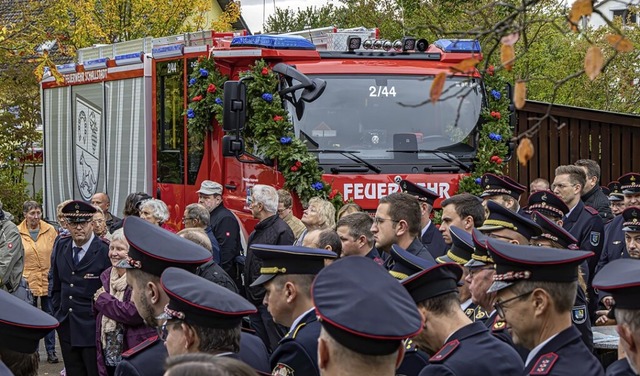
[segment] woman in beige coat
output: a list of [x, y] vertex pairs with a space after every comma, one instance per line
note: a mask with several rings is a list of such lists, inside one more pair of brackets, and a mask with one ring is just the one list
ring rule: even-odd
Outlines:
[[[34, 297], [33, 305], [38, 307], [38, 298], [40, 301], [40, 305], [43, 311], [52, 315], [52, 309], [48, 294], [48, 275], [50, 267], [52, 249], [57, 233], [54, 227], [41, 219], [42, 215], [42, 208], [40, 204], [34, 201], [26, 201], [23, 205], [23, 211], [25, 220], [17, 226], [20, 232], [24, 249], [24, 269], [23, 276], [28, 281], [30, 289]], [[50, 363], [58, 363], [58, 359], [55, 351], [55, 331], [53, 331], [45, 337], [45, 347], [47, 351], [47, 361]]]

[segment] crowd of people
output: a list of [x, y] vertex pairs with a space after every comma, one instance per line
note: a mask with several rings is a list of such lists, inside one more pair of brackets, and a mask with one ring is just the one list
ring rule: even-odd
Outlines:
[[[605, 375], [605, 369], [594, 353], [592, 325], [617, 325], [620, 359], [607, 366], [606, 375], [638, 375], [640, 359], [640, 173], [630, 172], [605, 186], [600, 186], [600, 168], [594, 160], [582, 160], [558, 167], [551, 182], [541, 178], [531, 181], [526, 206], [519, 203], [527, 188], [504, 175], [486, 174], [479, 181], [483, 191], [479, 197], [463, 192], [443, 200], [439, 226], [431, 221], [437, 194], [406, 179], [399, 183], [400, 191], [381, 198], [375, 212], [369, 214], [353, 203], [347, 203], [337, 212], [330, 202], [318, 197], [309, 200], [301, 218], [294, 216], [292, 194], [266, 185], [253, 185], [246, 202], [257, 223], [243, 250], [238, 220], [223, 202], [223, 185], [205, 180], [198, 191], [198, 202], [186, 206], [182, 221], [184, 229], [176, 233], [166, 225], [170, 215], [165, 203], [142, 192], [128, 195], [121, 218], [111, 213], [109, 195], [98, 192], [89, 203], [70, 199], [57, 205], [57, 226], [42, 219], [42, 206], [33, 200], [23, 203], [24, 221], [16, 226], [8, 213], [0, 212], [0, 375], [37, 375], [39, 342], [43, 339], [49, 363], [65, 362], [63, 373], [69, 376], [156, 375], [457, 375]], [[56, 354], [56, 331], [61, 353]]]

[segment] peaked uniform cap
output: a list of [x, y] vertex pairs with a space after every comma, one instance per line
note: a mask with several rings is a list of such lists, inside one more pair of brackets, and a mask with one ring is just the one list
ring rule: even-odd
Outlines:
[[478, 228], [480, 231], [487, 232], [503, 229], [509, 229], [519, 233], [527, 239], [530, 239], [534, 236], [539, 236], [542, 232], [540, 226], [528, 218], [521, 215], [506, 208], [499, 204], [492, 201], [485, 202], [489, 213], [482, 226]]
[[537, 211], [533, 211], [530, 218], [542, 228], [542, 234], [538, 237], [542, 237], [558, 243], [562, 247], [566, 249], [577, 249], [578, 240], [566, 230], [559, 226], [553, 221]]
[[475, 227], [472, 231], [472, 238], [474, 246], [474, 251], [469, 261], [464, 265], [469, 268], [476, 268], [495, 264], [491, 256], [488, 252], [486, 241], [489, 238], [476, 228]]
[[373, 355], [388, 355], [398, 350], [403, 340], [417, 335], [422, 329], [422, 319], [413, 300], [405, 288], [386, 271], [371, 259], [364, 257], [350, 256], [338, 260], [323, 269], [317, 276], [312, 287], [312, 296], [318, 318], [326, 332], [340, 344], [360, 354]]
[[325, 260], [337, 258], [337, 254], [328, 250], [296, 246], [284, 246], [260, 244], [255, 244], [251, 246], [254, 255], [263, 261], [260, 271], [261, 275], [251, 284], [251, 287], [262, 285], [280, 274], [291, 274], [314, 275], [324, 268]]
[[180, 268], [169, 267], [163, 272], [161, 278], [162, 287], [169, 297], [170, 301], [165, 308], [165, 313], [157, 319], [179, 319], [198, 326], [223, 329], [239, 327], [244, 316], [257, 312], [256, 308], [240, 295], [217, 284]]
[[508, 195], [518, 199], [522, 193], [526, 192], [526, 187], [518, 183], [506, 176], [501, 176], [490, 173], [486, 173], [481, 178], [481, 183], [483, 191], [479, 196], [483, 198], [498, 195]]
[[620, 184], [621, 188], [623, 194], [633, 194], [640, 193], [640, 173], [631, 172], [621, 176], [618, 180]]
[[621, 185], [619, 181], [611, 181], [607, 186], [609, 190], [610, 191], [608, 195], [609, 201], [621, 201], [624, 199], [624, 195], [622, 191]]
[[96, 208], [90, 204], [83, 201], [76, 200], [68, 203], [61, 209], [62, 214], [68, 222], [78, 223], [90, 221], [93, 219], [93, 215], [97, 212]]
[[416, 303], [419, 303], [432, 298], [452, 292], [457, 291], [457, 286], [463, 274], [463, 269], [458, 263], [445, 263], [443, 264], [438, 264], [422, 271], [401, 281], [402, 285], [405, 287]]
[[452, 243], [450, 248], [445, 255], [439, 257], [435, 260], [439, 263], [453, 262], [463, 266], [472, 259], [474, 248], [473, 238], [471, 234], [461, 228], [454, 226], [450, 226], [449, 229], [451, 236]]
[[38, 351], [39, 340], [58, 327], [59, 323], [54, 317], [27, 303], [5, 291], [0, 289], [0, 338], [3, 340], [1, 346], [17, 352], [30, 354]]
[[406, 278], [427, 268], [432, 267], [434, 263], [410, 253], [408, 251], [396, 244], [393, 244], [390, 251], [391, 257], [394, 261], [394, 264], [392, 268], [389, 272], [392, 276], [399, 280]]
[[536, 210], [544, 214], [549, 214], [553, 216], [561, 218], [562, 217], [569, 213], [569, 208], [562, 200], [559, 196], [548, 190], [541, 191], [537, 191], [529, 196], [527, 210], [530, 211]]
[[593, 256], [593, 252], [574, 250], [570, 250], [524, 245], [518, 245], [494, 239], [488, 239], [487, 243], [489, 251], [496, 264], [496, 272], [493, 283], [487, 292], [495, 292], [510, 286], [516, 282], [525, 280], [534, 281], [559, 282], [572, 282], [578, 280], [578, 266], [586, 259]]
[[622, 230], [626, 232], [640, 232], [640, 207], [629, 207], [624, 210], [622, 214], [623, 218], [623, 226]]
[[610, 262], [603, 267], [595, 276], [592, 284], [594, 288], [611, 293], [615, 302], [615, 308], [634, 310], [640, 310], [640, 272], [640, 260], [634, 259], [618, 259]]
[[419, 201], [423, 201], [429, 203], [427, 204], [433, 205], [435, 201], [439, 198], [438, 194], [425, 187], [418, 185], [407, 180], [401, 180], [400, 185], [403, 192], [410, 194], [416, 197]]
[[212, 259], [212, 254], [205, 248], [180, 236], [135, 216], [125, 217], [123, 224], [124, 234], [130, 246], [127, 260], [122, 260], [116, 267], [130, 269], [138, 269], [156, 276], [161, 276], [165, 269], [172, 266], [184, 269], [194, 273], [197, 267]]

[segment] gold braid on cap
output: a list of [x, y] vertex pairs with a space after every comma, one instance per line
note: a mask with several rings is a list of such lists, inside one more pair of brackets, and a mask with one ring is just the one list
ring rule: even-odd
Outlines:
[[388, 272], [395, 278], [399, 280], [401, 280], [406, 278], [409, 276], [406, 274], [391, 270]]
[[446, 255], [449, 258], [453, 261], [459, 264], [463, 265], [467, 263], [469, 261], [457, 256], [450, 250], [449, 250]]
[[486, 263], [490, 263], [495, 264], [495, 263], [491, 257], [487, 255], [478, 255], [474, 253], [473, 255], [472, 253], [472, 259], [474, 259], [474, 260]]
[[499, 226], [516, 231], [518, 230], [518, 227], [516, 226], [512, 223], [505, 221], [498, 220], [492, 219], [488, 219], [484, 221], [483, 226], [487, 225], [492, 226]]
[[530, 271], [523, 271], [515, 272], [511, 271], [503, 274], [495, 274], [493, 280], [496, 281], [503, 281], [524, 280], [528, 279], [532, 276]]

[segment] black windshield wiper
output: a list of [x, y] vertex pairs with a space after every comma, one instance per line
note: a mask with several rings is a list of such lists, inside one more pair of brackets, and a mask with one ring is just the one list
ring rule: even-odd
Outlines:
[[403, 153], [415, 153], [413, 154], [422, 153], [428, 153], [433, 155], [437, 157], [446, 162], [454, 164], [462, 170], [466, 172], [471, 172], [471, 166], [464, 163], [454, 155], [448, 152], [443, 151], [439, 150], [417, 149], [418, 150], [386, 150], [386, 152]]
[[[381, 169], [367, 161], [355, 155], [355, 154], [360, 152], [358, 151], [338, 150], [328, 149], [309, 149], [309, 152], [316, 153], [340, 154], [355, 162], [359, 163], [366, 167], [370, 170], [376, 173], [381, 173]], [[354, 172], [352, 171], [342, 170], [339, 168], [332, 168], [332, 171], [335, 170], [335, 172]]]

